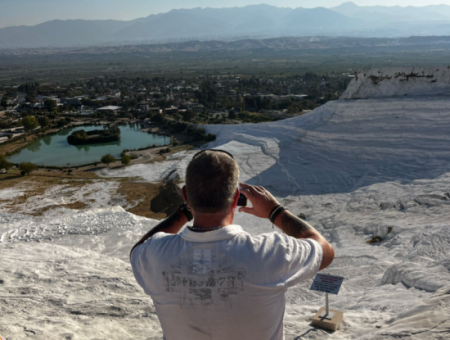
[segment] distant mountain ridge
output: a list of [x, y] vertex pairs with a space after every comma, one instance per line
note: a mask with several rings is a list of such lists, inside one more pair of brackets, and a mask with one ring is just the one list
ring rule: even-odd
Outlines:
[[233, 40], [247, 38], [268, 38], [286, 36], [316, 36], [393, 37], [402, 37], [414, 35], [450, 35], [450, 6], [442, 5], [419, 7], [389, 7], [375, 6], [361, 7], [351, 3], [346, 3], [330, 9], [321, 7], [309, 9], [303, 8], [282, 8], [266, 5], [253, 5], [244, 7], [224, 8], [207, 8], [179, 9], [130, 21], [104, 20], [53, 20], [34, 26], [19, 26], [0, 29], [0, 48], [25, 47], [33, 47], [72, 46], [104, 44], [108, 45], [123, 44], [176, 42], [192, 40]]

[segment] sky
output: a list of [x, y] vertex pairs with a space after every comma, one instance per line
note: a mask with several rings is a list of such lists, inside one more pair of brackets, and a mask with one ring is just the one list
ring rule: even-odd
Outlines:
[[[282, 7], [330, 7], [337, 6], [346, 1], [338, 0], [213, 0], [89, 0], [0, 0], [0, 28], [11, 26], [27, 25], [29, 26], [56, 19], [104, 19], [129, 20], [147, 16], [151, 14], [163, 13], [176, 8], [216, 7], [230, 7], [264, 3], [275, 6]], [[450, 5], [450, 0], [353, 0], [357, 5], [364, 6], [380, 5], [385, 6], [422, 6], [434, 4], [443, 4]]]

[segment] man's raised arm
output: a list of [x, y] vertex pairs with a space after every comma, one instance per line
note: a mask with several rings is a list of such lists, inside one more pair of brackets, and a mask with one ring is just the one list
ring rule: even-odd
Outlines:
[[[309, 238], [318, 242], [323, 250], [323, 257], [320, 270], [324, 269], [330, 265], [334, 258], [334, 249], [324, 237], [315, 229], [305, 221], [297, 217], [285, 209], [279, 213], [275, 220], [275, 225], [281, 229], [285, 234], [299, 239], [304, 238]], [[272, 194], [264, 188], [260, 186], [253, 186], [241, 183], [241, 192], [249, 199], [253, 206], [254, 207], [243, 207], [238, 210], [262, 218], [268, 218], [271, 213], [279, 204], [278, 202]]]

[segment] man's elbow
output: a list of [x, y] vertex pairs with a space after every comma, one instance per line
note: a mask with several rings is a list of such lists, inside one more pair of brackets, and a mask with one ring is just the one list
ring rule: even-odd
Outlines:
[[322, 270], [326, 268], [331, 264], [334, 259], [335, 255], [333, 246], [327, 242], [328, 243], [324, 246], [323, 247], [323, 256], [321, 265], [319, 270]]
[[130, 264], [132, 261], [132, 256], [133, 252], [141, 243], [138, 242], [136, 245], [134, 245], [129, 254]]

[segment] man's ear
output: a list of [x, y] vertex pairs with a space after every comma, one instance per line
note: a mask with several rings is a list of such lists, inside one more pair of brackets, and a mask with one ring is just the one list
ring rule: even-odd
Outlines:
[[182, 195], [183, 198], [187, 205], [189, 206], [189, 202], [188, 202], [186, 190], [186, 186], [183, 186], [181, 191]]
[[240, 195], [240, 191], [238, 187], [237, 189], [234, 197], [233, 205], [232, 203], [232, 205], [234, 210], [237, 206], [237, 205]]

